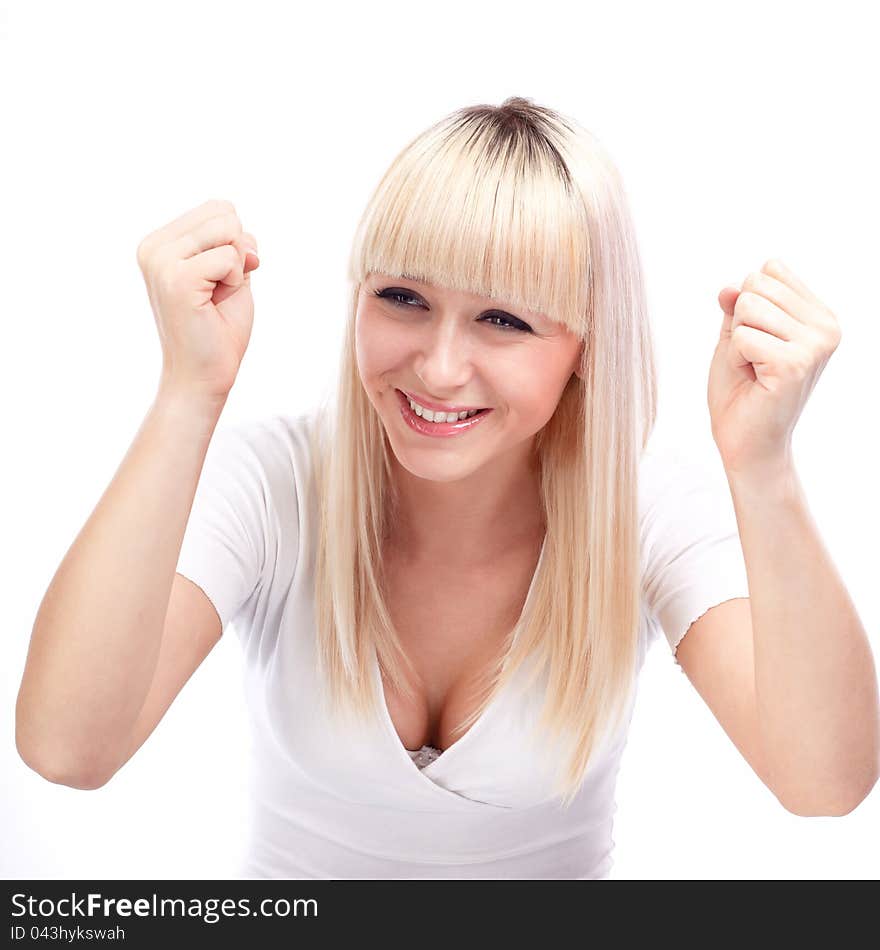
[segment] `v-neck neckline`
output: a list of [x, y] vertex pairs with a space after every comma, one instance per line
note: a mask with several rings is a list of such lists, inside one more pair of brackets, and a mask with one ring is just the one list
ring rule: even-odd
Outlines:
[[[446, 793], [448, 791], [428, 777], [443, 768], [460, 753], [461, 749], [474, 741], [473, 736], [486, 728], [486, 723], [496, 710], [502, 694], [497, 692], [483, 712], [467, 731], [424, 768], [419, 768], [404, 745], [397, 732], [387, 704], [375, 645], [370, 651], [372, 672], [378, 691], [380, 714], [385, 731], [389, 736], [406, 768], [434, 788]], [[542, 564], [546, 547], [546, 533], [545, 533], [539, 557], [534, 570], [523, 606], [514, 628], [514, 635], [511, 641], [511, 649], [518, 639], [520, 624], [531, 599], [536, 579]]]

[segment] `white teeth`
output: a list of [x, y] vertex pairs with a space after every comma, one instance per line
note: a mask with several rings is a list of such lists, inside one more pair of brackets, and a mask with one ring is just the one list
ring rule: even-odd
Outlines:
[[408, 400], [410, 407], [417, 415], [427, 421], [436, 423], [460, 421], [477, 413], [478, 409], [471, 410], [458, 413], [434, 411], [425, 408], [419, 405], [409, 398]]

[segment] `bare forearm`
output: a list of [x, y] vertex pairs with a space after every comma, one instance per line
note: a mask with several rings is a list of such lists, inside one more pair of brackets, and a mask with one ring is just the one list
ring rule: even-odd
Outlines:
[[798, 814], [845, 814], [862, 800], [876, 781], [880, 764], [880, 713], [876, 670], [868, 638], [844, 584], [820, 538], [795, 469], [790, 462], [758, 478], [728, 474], [748, 576], [753, 627], [756, 698], [763, 739], [777, 794]]
[[104, 756], [110, 755], [126, 738], [143, 704], [154, 673], [175, 569], [205, 455], [223, 405], [205, 405], [160, 390], [114, 477], [62, 561], [45, 594], [37, 614], [16, 707], [16, 744], [25, 761], [48, 778], [100, 774]]

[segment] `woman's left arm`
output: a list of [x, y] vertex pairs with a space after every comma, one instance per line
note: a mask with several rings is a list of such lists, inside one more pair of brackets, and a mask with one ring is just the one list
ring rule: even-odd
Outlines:
[[819, 535], [794, 468], [789, 464], [754, 477], [727, 471], [748, 578], [754, 649], [755, 697], [764, 749], [772, 772], [773, 786], [797, 814], [843, 815], [854, 809], [867, 795], [877, 780], [880, 743], [877, 681], [870, 644], [851, 599]]
[[740, 290], [725, 288], [718, 297], [725, 316], [710, 373], [708, 395], [713, 437], [719, 449], [733, 500], [748, 578], [754, 647], [755, 696], [763, 745], [777, 791], [802, 814], [845, 814], [860, 804], [876, 782], [880, 771], [880, 704], [874, 659], [864, 627], [814, 524], [792, 459], [791, 436], [802, 409], [841, 336], [835, 315], [779, 260], [769, 260], [759, 272], [748, 275]]

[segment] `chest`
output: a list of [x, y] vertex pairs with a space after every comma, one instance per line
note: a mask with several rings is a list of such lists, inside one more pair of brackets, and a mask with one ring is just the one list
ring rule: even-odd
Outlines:
[[509, 645], [509, 639], [521, 615], [540, 556], [540, 544], [514, 551], [484, 569], [464, 571], [453, 566], [435, 566], [429, 570], [409, 565], [393, 557], [386, 563], [386, 593], [389, 611], [404, 651], [414, 666], [413, 698], [395, 689], [390, 679], [382, 676], [386, 705], [397, 733], [405, 749], [416, 750], [427, 744], [444, 751], [464, 734], [452, 730], [478, 707], [490, 685], [493, 672]]

